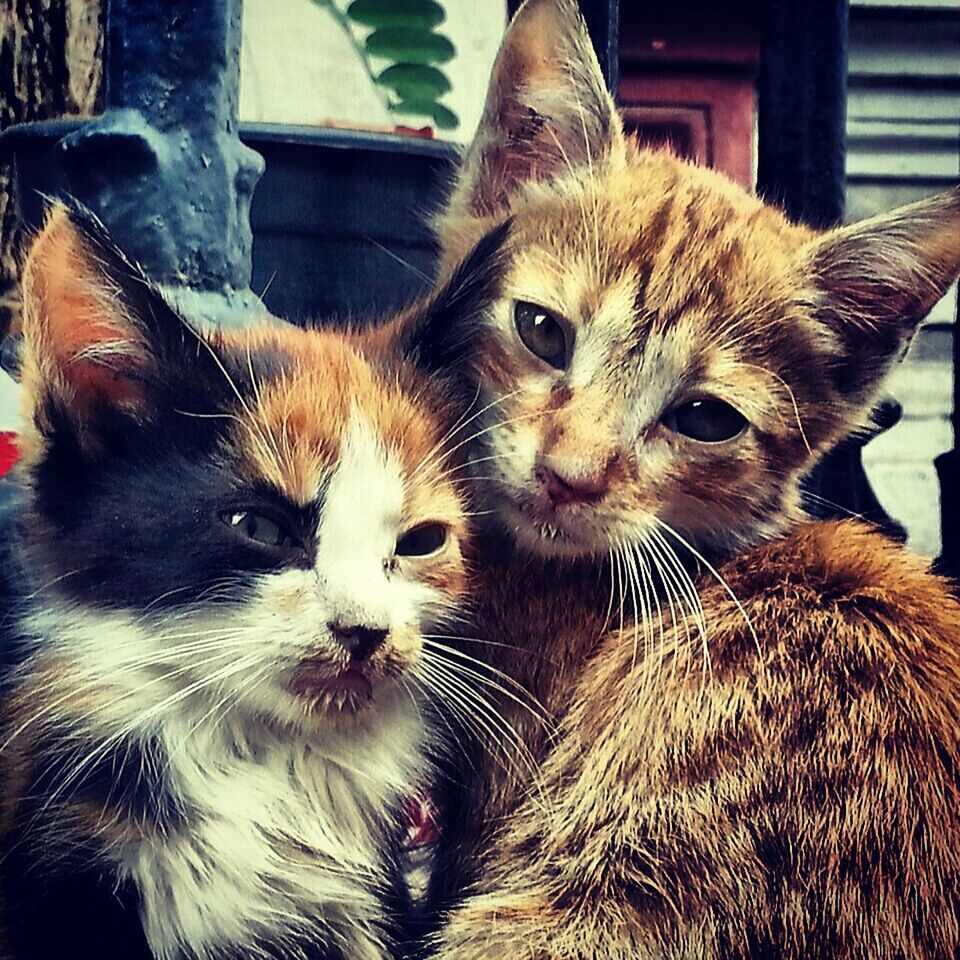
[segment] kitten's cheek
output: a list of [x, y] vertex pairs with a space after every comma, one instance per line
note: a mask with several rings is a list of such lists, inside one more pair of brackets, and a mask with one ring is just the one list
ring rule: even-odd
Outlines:
[[395, 667], [402, 670], [406, 670], [418, 662], [422, 654], [423, 643], [421, 631], [412, 626], [395, 628], [391, 634], [389, 645], [386, 651], [386, 660]]
[[271, 611], [281, 616], [296, 618], [305, 617], [309, 612], [314, 598], [311, 591], [305, 586], [298, 586], [276, 591], [270, 602]]
[[[514, 424], [499, 433], [491, 443], [493, 456], [497, 458], [494, 462], [500, 472], [508, 478], [524, 478], [530, 476], [540, 453], [542, 438], [538, 431], [522, 424]], [[519, 416], [531, 416], [530, 412]]]

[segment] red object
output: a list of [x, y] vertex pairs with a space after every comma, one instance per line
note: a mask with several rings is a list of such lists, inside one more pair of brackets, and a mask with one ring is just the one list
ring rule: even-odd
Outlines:
[[11, 432], [0, 432], [0, 476], [5, 475], [13, 467], [19, 456], [19, 452], [16, 442], [16, 434]]
[[407, 847], [419, 847], [435, 842], [439, 837], [439, 830], [436, 820], [436, 812], [432, 802], [425, 798], [417, 796], [409, 799], [406, 804], [407, 818]]
[[725, 0], [693, 5], [638, 5], [637, 10], [623, 8], [620, 38], [620, 79], [619, 98], [627, 128], [646, 144], [668, 144], [682, 157], [716, 168], [752, 190], [755, 181], [754, 128], [756, 115], [755, 88], [760, 49], [760, 27], [752, 6], [740, 0]]

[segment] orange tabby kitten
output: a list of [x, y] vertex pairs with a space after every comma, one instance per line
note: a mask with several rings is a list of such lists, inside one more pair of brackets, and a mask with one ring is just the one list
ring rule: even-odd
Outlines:
[[[472, 639], [458, 639], [465, 656], [495, 664], [505, 677], [496, 715], [473, 713], [471, 721], [506, 742], [498, 759], [477, 754], [453, 773], [437, 891], [456, 894], [438, 953], [448, 959], [960, 957], [960, 606], [920, 562], [857, 523], [805, 523], [800, 510], [800, 482], [822, 453], [864, 421], [883, 373], [960, 270], [960, 190], [823, 235], [794, 223], [717, 174], [637, 146], [625, 137], [574, 4], [568, 0], [528, 0], [510, 27], [493, 74], [483, 120], [439, 226], [447, 266], [493, 227], [512, 221], [502, 295], [472, 329], [461, 359], [478, 396], [471, 452], [477, 489], [494, 518], [485, 536]], [[553, 734], [531, 713], [532, 697], [559, 726]]]

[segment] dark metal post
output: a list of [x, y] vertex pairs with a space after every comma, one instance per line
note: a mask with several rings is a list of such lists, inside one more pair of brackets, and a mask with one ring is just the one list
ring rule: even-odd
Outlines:
[[848, 0], [769, 0], [764, 6], [760, 75], [758, 85], [758, 192], [766, 199], [782, 206], [791, 217], [821, 228], [840, 223], [844, 210]]
[[620, 4], [619, 0], [581, 0], [581, 9], [592, 39], [608, 89], [617, 97], [619, 85], [619, 38]]
[[[938, 456], [934, 461], [939, 478], [941, 495], [941, 520], [942, 542], [941, 554], [936, 563], [936, 570], [960, 582], [960, 336], [955, 329], [953, 333], [953, 371], [954, 379], [952, 420], [954, 441], [954, 448]], [[960, 292], [958, 292], [957, 315], [960, 324]]]
[[110, 0], [107, 13], [105, 113], [66, 138], [57, 146], [73, 194], [100, 216], [118, 243], [192, 318], [235, 325], [260, 304], [250, 289], [252, 236], [249, 221], [250, 198], [264, 167], [260, 155], [241, 144], [237, 134], [237, 114], [242, 0]]
[[[758, 87], [758, 194], [782, 207], [791, 218], [822, 229], [839, 224], [843, 219], [845, 180], [845, 129], [847, 74], [848, 0], [769, 0], [763, 6], [761, 63]], [[810, 512], [818, 516], [858, 514], [879, 524], [897, 538], [906, 538], [902, 527], [886, 515], [870, 486], [862, 464], [862, 450], [869, 437], [845, 440], [822, 460], [807, 482]], [[878, 432], [894, 425], [900, 417], [899, 405], [889, 400], [880, 405], [873, 417]]]

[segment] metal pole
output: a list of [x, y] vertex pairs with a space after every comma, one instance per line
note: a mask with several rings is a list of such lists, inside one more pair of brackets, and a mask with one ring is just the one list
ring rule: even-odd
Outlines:
[[[848, 16], [849, 0], [769, 0], [763, 7], [761, 63], [758, 85], [758, 194], [778, 205], [793, 219], [822, 229], [841, 223], [844, 211]], [[817, 516], [846, 516], [852, 513], [868, 518], [899, 539], [905, 539], [905, 530], [885, 513], [870, 486], [862, 462], [862, 450], [869, 437], [848, 438], [825, 456], [804, 484], [810, 494], [808, 511]], [[887, 399], [872, 414], [877, 433], [890, 428], [900, 419], [900, 404]]]
[[117, 242], [191, 318], [237, 326], [260, 307], [250, 288], [252, 235], [248, 216], [252, 192], [263, 170], [262, 157], [239, 142], [237, 127], [242, 0], [110, 0], [107, 13], [105, 113], [61, 141], [57, 148], [73, 194], [101, 218]]
[[593, 42], [607, 86], [615, 98], [618, 94], [619, 84], [619, 40], [620, 0], [581, 0], [581, 9]]
[[848, 19], [848, 0], [768, 0], [763, 9], [761, 65], [758, 86], [758, 192], [766, 199], [779, 205], [793, 218], [821, 228], [841, 223], [844, 210], [846, 86]]
[[[941, 553], [936, 563], [936, 570], [960, 582], [960, 336], [954, 328], [953, 337], [953, 374], [954, 378], [952, 419], [954, 443], [953, 449], [938, 456], [934, 462], [939, 477], [941, 496], [941, 522], [942, 540]], [[958, 291], [957, 318], [955, 325], [960, 323], [960, 291]]]

